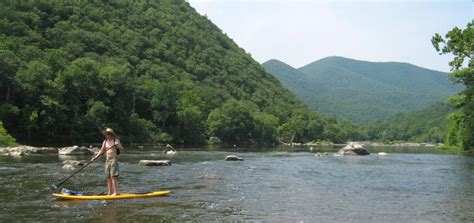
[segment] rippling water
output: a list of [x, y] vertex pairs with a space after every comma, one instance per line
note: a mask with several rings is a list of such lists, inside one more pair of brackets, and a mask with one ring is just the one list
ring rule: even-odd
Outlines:
[[[17, 159], [4, 156], [0, 158], [0, 218], [2, 222], [13, 221], [69, 221], [73, 220], [109, 222], [122, 221], [195, 221], [199, 222], [245, 220], [257, 222], [474, 222], [474, 157], [429, 153], [408, 153], [404, 148], [384, 156], [373, 155], [365, 156], [314, 156], [319, 149], [303, 149], [290, 151], [257, 149], [251, 150], [232, 149], [213, 151], [206, 149], [192, 149], [182, 150], [172, 157], [163, 156], [159, 150], [152, 149], [129, 151], [120, 156], [121, 176], [119, 180], [121, 192], [140, 192], [156, 190], [172, 190], [171, 196], [148, 199], [105, 201], [57, 201], [51, 195], [49, 185], [71, 174], [61, 169], [63, 157], [55, 155], [33, 155]], [[70, 189], [101, 193], [106, 191], [106, 182], [103, 175], [103, 160], [90, 165], [64, 185]], [[147, 167], [137, 165], [141, 159], [170, 159], [173, 165], [165, 167]], [[224, 161], [224, 156], [234, 154], [245, 159], [241, 162]], [[387, 148], [371, 148], [372, 151], [388, 151]], [[414, 148], [410, 151], [426, 152]]]

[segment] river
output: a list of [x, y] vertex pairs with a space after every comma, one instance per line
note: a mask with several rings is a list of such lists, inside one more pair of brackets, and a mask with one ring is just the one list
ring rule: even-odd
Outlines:
[[[474, 157], [444, 154], [432, 148], [372, 148], [370, 156], [338, 156], [330, 155], [316, 156], [317, 152], [336, 152], [334, 149], [303, 148], [299, 149], [220, 149], [198, 148], [182, 149], [173, 157], [164, 156], [158, 148], [130, 149], [120, 155], [120, 171], [119, 184], [122, 192], [141, 192], [159, 190], [172, 190], [171, 195], [157, 198], [108, 201], [59, 201], [54, 199], [49, 188], [51, 184], [66, 177], [71, 173], [61, 169], [64, 157], [53, 155], [32, 155], [19, 158], [0, 156], [0, 218], [2, 222], [51, 222], [85, 221], [90, 222], [142, 222], [147, 221], [158, 222], [183, 221], [209, 222], [214, 221], [287, 222], [474, 222]], [[89, 166], [68, 181], [64, 186], [70, 189], [100, 193], [106, 191], [106, 182], [103, 175], [103, 159]], [[139, 166], [138, 161], [145, 159], [170, 159], [172, 166], [154, 167]], [[245, 161], [223, 161], [230, 153], [242, 157]], [[389, 152], [387, 156], [376, 155], [379, 151]], [[89, 157], [75, 157], [85, 159]]]

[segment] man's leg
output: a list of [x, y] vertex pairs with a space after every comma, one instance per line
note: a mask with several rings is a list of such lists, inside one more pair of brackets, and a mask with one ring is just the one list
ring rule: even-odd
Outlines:
[[113, 190], [113, 185], [112, 178], [114, 177], [110, 176], [107, 178], [108, 190], [108, 195], [111, 195]]
[[119, 194], [118, 189], [118, 184], [115, 178], [116, 177], [111, 176], [110, 178], [111, 180], [113, 191], [114, 191], [112, 195], [116, 195]]

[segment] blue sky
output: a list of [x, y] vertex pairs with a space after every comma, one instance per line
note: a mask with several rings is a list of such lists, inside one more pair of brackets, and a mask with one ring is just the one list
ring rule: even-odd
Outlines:
[[240, 46], [250, 53], [254, 59], [261, 63], [271, 59], [278, 59], [296, 68], [328, 56], [340, 56], [362, 60], [382, 62], [390, 61], [405, 62], [426, 68], [448, 72], [451, 68], [447, 65], [452, 55], [439, 56], [431, 44], [431, 37], [436, 33], [445, 34], [455, 26], [465, 28], [466, 24], [473, 19], [474, 0], [453, 0], [449, 1], [421, 0], [378, 0], [353, 1], [345, 0], [187, 0], [200, 14], [205, 15]]

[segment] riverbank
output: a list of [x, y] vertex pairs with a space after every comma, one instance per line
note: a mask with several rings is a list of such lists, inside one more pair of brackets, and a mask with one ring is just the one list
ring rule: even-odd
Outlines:
[[[18, 146], [10, 147], [6, 147], [0, 148], [0, 155], [25, 155], [39, 153], [56, 153], [58, 152], [62, 155], [66, 155], [70, 154], [77, 153], [83, 154], [87, 149], [93, 153], [97, 153], [98, 149], [97, 145], [87, 147], [74, 145], [75, 146], [57, 147], [37, 147], [25, 145], [20, 145]], [[344, 144], [338, 144], [330, 142], [319, 142], [297, 143], [281, 143], [281, 146], [300, 147], [343, 147], [351, 143], [359, 144], [363, 146], [378, 147], [423, 147], [444, 148], [442, 143], [436, 143], [438, 144], [430, 143], [416, 143], [408, 142], [386, 143], [375, 142], [365, 141], [357, 141], [353, 142], [349, 142]], [[161, 144], [133, 143], [135, 144], [126, 145], [126, 147], [136, 148], [140, 148], [140, 149], [148, 147], [160, 148], [165, 146], [165, 144]], [[236, 147], [243, 148], [247, 147], [237, 146], [215, 145], [202, 145], [201, 147], [211, 146], [215, 146], [225, 148], [229, 147], [236, 148]], [[186, 148], [190, 146], [181, 145], [181, 148]], [[255, 146], [249, 146], [250, 148]], [[176, 146], [179, 148], [179, 145]]]
[[22, 156], [32, 154], [46, 154], [57, 153], [58, 149], [57, 148], [47, 147], [36, 147], [21, 145], [23, 146], [7, 147], [0, 148], [0, 155], [15, 156]]
[[422, 143], [404, 142], [382, 143], [382, 142], [360, 141], [353, 141], [355, 142], [350, 142], [343, 144], [338, 144], [330, 142], [319, 142], [297, 143], [282, 143], [282, 145], [287, 146], [340, 146], [342, 147], [347, 145], [351, 143], [356, 143], [365, 146], [373, 146], [382, 147], [386, 146], [397, 147], [441, 147], [444, 145], [441, 143]]
[[[455, 154], [474, 155], [474, 151], [461, 151], [459, 148], [447, 147], [442, 144], [400, 142], [387, 144], [378, 142], [362, 141], [357, 141], [344, 144], [337, 144], [329, 142], [321, 142], [282, 144], [269, 147], [259, 147], [251, 146], [247, 147], [216, 145], [209, 145], [195, 146], [175, 145], [177, 150], [184, 151], [195, 148], [198, 148], [209, 151], [224, 151], [230, 149], [235, 151], [258, 152], [262, 149], [255, 148], [265, 148], [265, 150], [276, 150], [290, 152], [301, 152], [338, 154], [339, 150], [351, 144], [356, 144], [365, 149], [367, 153], [376, 154], [380, 153], [384, 154], [395, 153], [432, 153]], [[0, 156], [6, 156], [19, 157], [28, 156], [34, 154], [56, 154], [60, 156], [91, 155], [98, 153], [99, 147], [90, 145], [87, 147], [83, 146], [55, 147], [37, 147], [21, 145], [22, 146], [0, 148]], [[134, 144], [125, 146], [127, 152], [136, 150], [143, 151], [153, 151], [157, 150], [161, 153], [165, 148], [164, 144], [151, 145], [153, 144], [142, 144], [136, 143]]]

